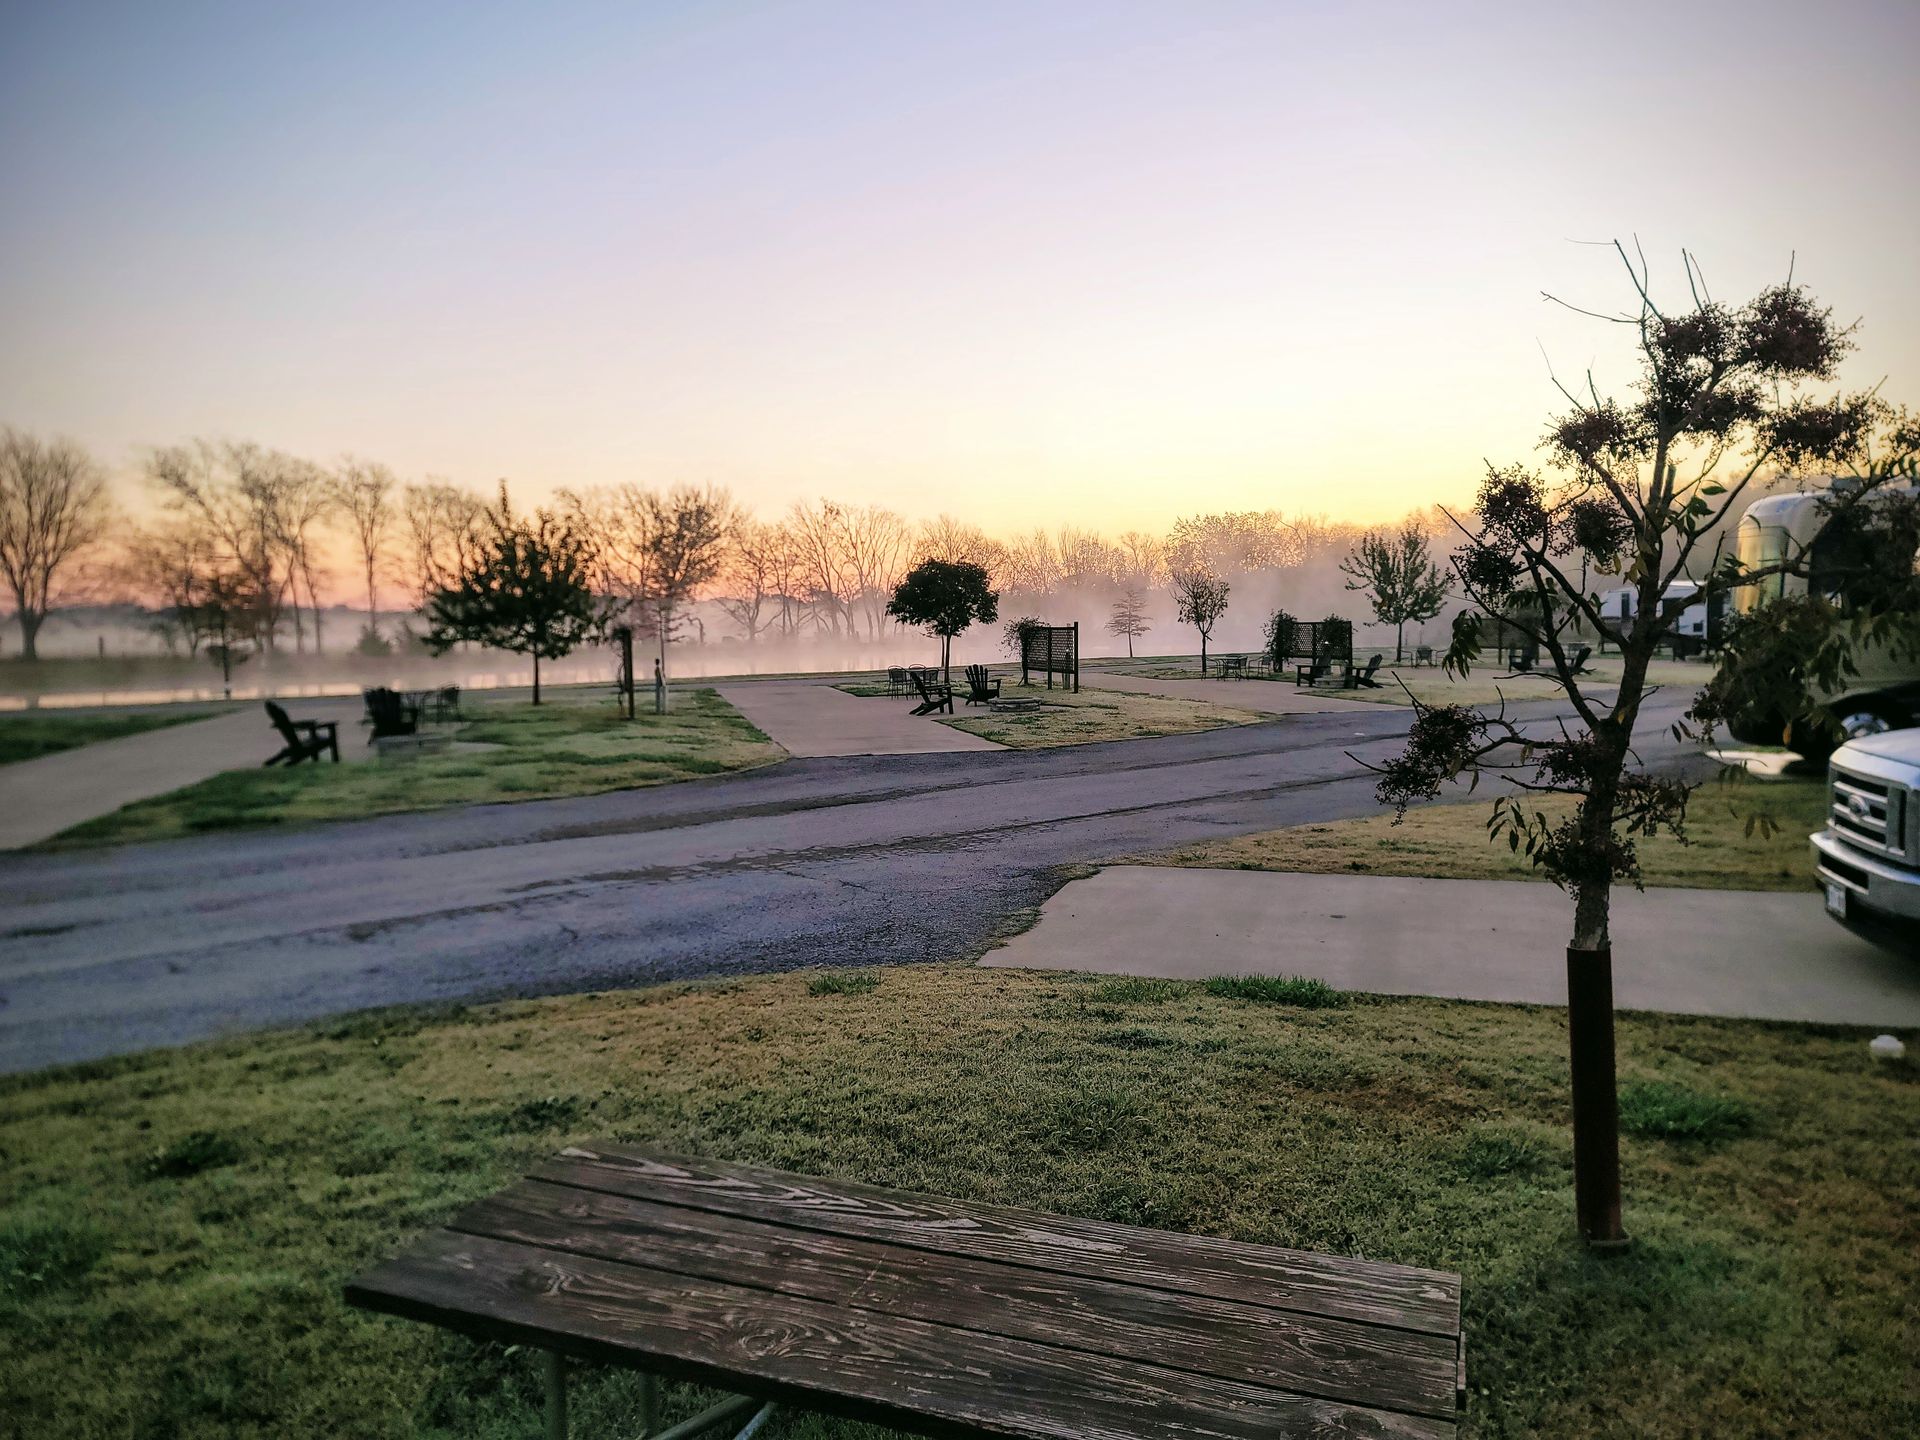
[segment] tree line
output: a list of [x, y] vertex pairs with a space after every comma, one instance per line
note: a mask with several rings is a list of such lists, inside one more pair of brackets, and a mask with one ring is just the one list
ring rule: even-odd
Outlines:
[[[242, 638], [264, 653], [352, 648], [370, 656], [431, 643], [430, 601], [456, 586], [512, 516], [504, 484], [497, 502], [439, 478], [405, 482], [387, 465], [351, 456], [330, 467], [252, 442], [198, 439], [149, 451], [140, 468], [153, 517], [136, 523], [113, 499], [105, 470], [81, 445], [0, 428], [0, 573], [14, 606], [22, 658], [33, 659], [46, 617], [63, 603], [114, 596], [146, 605], [167, 648], [192, 654]], [[566, 528], [611, 619], [664, 644], [707, 622], [692, 613], [693, 601], [712, 601], [742, 638], [880, 640], [900, 623], [887, 609], [902, 579], [926, 559], [982, 566], [996, 592], [1027, 608], [1066, 604], [1080, 611], [1111, 610], [1110, 631], [1131, 641], [1150, 631], [1148, 597], [1160, 591], [1178, 597], [1202, 581], [1223, 592], [1250, 579], [1368, 557], [1388, 540], [1358, 527], [1274, 510], [1184, 516], [1162, 536], [1133, 529], [1113, 539], [1077, 526], [1000, 538], [948, 514], [917, 523], [885, 506], [802, 500], [771, 520], [751, 514], [719, 486], [652, 488], [634, 484], [563, 489], [524, 519]], [[364, 603], [365, 621], [346, 639], [326, 633], [329, 601], [347, 587]], [[1370, 564], [1369, 588], [1392, 598], [1393, 579]], [[1395, 533], [1424, 538], [1429, 527], [1415, 518]], [[416, 618], [382, 626], [396, 608]]]

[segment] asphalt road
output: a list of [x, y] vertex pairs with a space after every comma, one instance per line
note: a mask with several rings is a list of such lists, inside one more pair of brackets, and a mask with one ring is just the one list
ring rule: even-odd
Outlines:
[[[1385, 705], [1374, 711], [1298, 717], [1187, 736], [1045, 751], [793, 760], [763, 771], [656, 789], [104, 850], [0, 857], [0, 1071], [19, 1071], [380, 1005], [618, 988], [677, 978], [832, 964], [874, 965], [971, 955], [1058, 886], [1059, 869], [1218, 836], [1372, 812], [1373, 779], [1347, 752], [1377, 763], [1395, 753], [1409, 714]], [[1649, 713], [1646, 734], [1663, 734], [1665, 718]]]

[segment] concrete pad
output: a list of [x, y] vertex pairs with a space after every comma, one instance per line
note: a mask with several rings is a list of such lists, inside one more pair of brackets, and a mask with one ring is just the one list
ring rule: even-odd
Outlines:
[[850, 695], [827, 684], [806, 681], [726, 683], [715, 687], [719, 695], [792, 755], [804, 757], [1001, 750], [1005, 747], [910, 712], [917, 701], [904, 697], [866, 698]]
[[[1246, 974], [1291, 974], [1320, 978], [1339, 988], [1382, 993], [1554, 1005], [1565, 1004], [1564, 951], [1571, 924], [1571, 901], [1545, 882], [1453, 880], [1118, 866], [1067, 885], [1044, 904], [1038, 925], [981, 961], [987, 965], [1185, 978]], [[1615, 893], [1612, 912], [1617, 1005], [1626, 1009], [1904, 1028], [1920, 1026], [1920, 953], [1897, 938], [1886, 947], [1829, 920], [1817, 894], [1668, 889]]]
[[1380, 705], [1346, 698], [1329, 690], [1297, 687], [1288, 681], [1149, 678], [1087, 669], [1081, 672], [1082, 689], [1114, 690], [1209, 702], [1274, 715], [1364, 710], [1379, 711]]
[[[194, 784], [226, 770], [257, 766], [282, 745], [260, 703], [249, 703], [225, 714], [63, 751], [0, 767], [0, 849], [17, 849], [43, 841], [70, 828], [138, 801]], [[358, 725], [364, 706], [360, 697], [281, 701], [292, 718], [337, 722], [342, 762], [361, 763], [374, 757]]]

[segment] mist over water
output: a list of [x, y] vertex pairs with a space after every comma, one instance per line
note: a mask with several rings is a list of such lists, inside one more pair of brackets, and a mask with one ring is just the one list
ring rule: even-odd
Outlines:
[[[206, 655], [170, 654], [152, 626], [122, 610], [56, 612], [41, 634], [41, 663], [17, 660], [17, 633], [0, 632], [0, 711], [216, 701], [225, 699], [219, 669]], [[454, 686], [474, 691], [526, 688], [533, 680], [532, 662], [525, 656], [464, 645], [439, 658], [417, 653], [365, 657], [349, 648], [365, 624], [364, 612], [335, 608], [322, 613], [323, 652], [315, 654], [310, 635], [301, 651], [286, 639], [275, 653], [256, 655], [233, 671], [232, 699], [346, 696], [380, 684], [406, 690]], [[748, 642], [714, 605], [696, 606], [695, 640], [668, 646], [667, 672], [675, 682], [719, 677], [843, 673], [939, 662], [940, 641], [919, 631], [890, 625], [872, 639], [814, 631], [785, 637], [763, 633]], [[1330, 562], [1235, 576], [1228, 606], [1209, 643], [1210, 653], [1252, 652], [1262, 647], [1265, 621], [1279, 607], [1304, 620], [1340, 614], [1356, 621], [1356, 646], [1392, 654], [1393, 629], [1370, 622], [1364, 599], [1348, 591]], [[1127, 656], [1126, 640], [1107, 631], [1113, 596], [1091, 592], [1043, 596], [1003, 595], [997, 624], [975, 627], [953, 641], [953, 665], [1012, 662], [1003, 638], [1004, 624], [1027, 614], [1057, 625], [1079, 623], [1084, 660]], [[600, 643], [540, 666], [543, 686], [604, 685], [611, 696], [619, 662], [616, 647]], [[1157, 589], [1146, 597], [1151, 630], [1134, 643], [1137, 656], [1194, 654], [1200, 645], [1194, 629], [1176, 624], [1170, 595]], [[1407, 630], [1406, 645], [1437, 642], [1445, 636], [1451, 607], [1440, 619]], [[641, 685], [650, 684], [655, 651], [638, 640], [635, 665]], [[382, 633], [393, 637], [410, 616], [382, 615]]]

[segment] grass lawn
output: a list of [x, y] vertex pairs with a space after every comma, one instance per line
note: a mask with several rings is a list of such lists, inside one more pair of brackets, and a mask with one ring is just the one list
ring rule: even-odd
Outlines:
[[[343, 1308], [338, 1289], [347, 1277], [565, 1142], [605, 1136], [998, 1202], [1463, 1271], [1474, 1436], [1913, 1434], [1920, 1067], [1868, 1062], [1864, 1032], [1703, 1019], [1621, 1017], [1625, 1190], [1632, 1251], [1596, 1260], [1572, 1239], [1564, 1020], [1555, 1010], [1359, 998], [1308, 1008], [1168, 982], [938, 968], [890, 969], [856, 983], [821, 984], [817, 973], [429, 1013], [393, 1012], [0, 1081], [0, 1411], [8, 1433], [37, 1437], [516, 1437], [539, 1434], [534, 1357]], [[579, 1434], [630, 1432], [636, 1386], [625, 1376], [588, 1372], [576, 1393]], [[787, 1416], [771, 1437], [872, 1436], [872, 1428]], [[689, 1412], [693, 1394], [670, 1386], [670, 1418]]]
[[[210, 831], [355, 818], [463, 804], [557, 797], [648, 786], [769, 763], [785, 753], [709, 689], [674, 690], [672, 712], [663, 717], [643, 711], [630, 723], [604, 695], [557, 693], [538, 708], [524, 701], [467, 701], [473, 718], [455, 731], [455, 739], [500, 747], [496, 750], [443, 753], [400, 763], [319, 764], [228, 772], [75, 827], [49, 842], [50, 848], [160, 839]], [[362, 742], [350, 728], [342, 736], [343, 746]]]
[[[1343, 690], [1342, 696], [1388, 704], [1409, 704], [1408, 691], [1425, 704], [1497, 705], [1503, 697], [1510, 702], [1563, 698], [1564, 694], [1550, 676], [1534, 673], [1511, 675], [1499, 661], [1488, 656], [1491, 663], [1477, 664], [1465, 678], [1450, 678], [1440, 666], [1384, 665], [1376, 676], [1380, 688]], [[1703, 663], [1655, 659], [1649, 667], [1648, 681], [1690, 697], [1703, 688], [1713, 673], [1713, 667]], [[1618, 656], [1598, 656], [1589, 661], [1590, 675], [1585, 678], [1587, 694], [1599, 690], [1610, 695], [1617, 685], [1622, 669]]]
[[[1541, 878], [1524, 855], [1511, 852], [1505, 842], [1489, 843], [1486, 827], [1492, 800], [1429, 805], [1411, 810], [1398, 827], [1385, 815], [1257, 833], [1144, 857], [1144, 863], [1311, 873], [1354, 873], [1472, 879]], [[1807, 835], [1825, 825], [1826, 789], [1822, 780], [1797, 778], [1777, 781], [1714, 781], [1696, 791], [1689, 807], [1689, 844], [1664, 836], [1639, 842], [1646, 885], [1760, 890], [1803, 890], [1814, 882]], [[1541, 797], [1535, 808], [1555, 818], [1572, 812], [1568, 797]], [[1769, 835], [1757, 824], [1752, 834], [1745, 832], [1748, 816], [1766, 814], [1781, 828]]]
[[1006, 695], [1040, 698], [1043, 708], [1026, 714], [994, 714], [978, 708], [952, 717], [937, 717], [941, 722], [1011, 748], [1025, 749], [1181, 734], [1266, 720], [1266, 715], [1208, 702], [1112, 690], [1074, 692], [1013, 685], [1005, 688]]
[[[1002, 675], [1004, 695], [1040, 699], [1043, 709], [1027, 714], [994, 714], [981, 707], [966, 708], [964, 678], [955, 684], [957, 715], [928, 717], [1011, 748], [1025, 749], [1173, 735], [1262, 721], [1269, 716], [1215, 703], [1110, 690], [1073, 692], [1065, 688], [1021, 687]], [[885, 683], [844, 683], [834, 687], [863, 699], [894, 695]], [[893, 696], [905, 705], [914, 703], [917, 696]]]
[[[1441, 667], [1384, 664], [1375, 676], [1380, 688], [1338, 690], [1340, 697], [1385, 704], [1409, 705], [1408, 690], [1423, 703], [1492, 705], [1563, 698], [1564, 692], [1547, 676], [1538, 673], [1510, 674], [1496, 658], [1489, 657], [1464, 678], [1449, 677]], [[1145, 657], [1136, 661], [1103, 661], [1097, 667], [1114, 673], [1156, 678], [1199, 679], [1198, 654], [1184, 657]], [[1654, 684], [1671, 687], [1689, 696], [1698, 692], [1712, 675], [1711, 665], [1656, 659], [1650, 667], [1649, 678]], [[1599, 690], [1610, 694], [1622, 672], [1618, 656], [1597, 656], [1590, 661], [1589, 692]], [[1296, 681], [1291, 667], [1280, 674], [1250, 673], [1246, 679], [1291, 685]], [[1362, 665], [1377, 651], [1363, 646], [1358, 651]]]
[[21, 715], [0, 716], [0, 765], [196, 720], [223, 713], [222, 708], [180, 707], [170, 710], [110, 714], [43, 711]]

